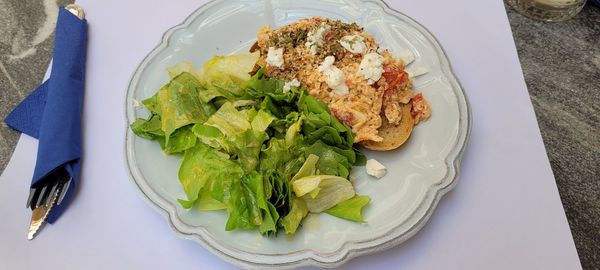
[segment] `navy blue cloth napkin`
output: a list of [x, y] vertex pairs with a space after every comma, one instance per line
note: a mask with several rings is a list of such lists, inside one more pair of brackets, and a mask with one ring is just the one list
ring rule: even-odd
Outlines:
[[25, 99], [5, 118], [5, 122], [14, 129], [38, 139], [39, 141], [36, 164], [32, 180], [32, 187], [44, 180], [54, 171], [65, 169], [72, 178], [70, 185], [61, 204], [55, 206], [46, 220], [51, 223], [57, 220], [64, 211], [75, 190], [79, 174], [81, 151], [81, 117], [84, 89], [85, 66], [87, 38], [87, 21], [79, 18], [62, 7], [59, 11], [56, 29], [51, 73], [50, 78], [41, 85], [29, 96]]

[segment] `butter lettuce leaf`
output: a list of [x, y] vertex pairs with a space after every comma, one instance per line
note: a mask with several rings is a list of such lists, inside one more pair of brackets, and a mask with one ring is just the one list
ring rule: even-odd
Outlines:
[[255, 182], [260, 180], [262, 182], [260, 175], [254, 174], [250, 175], [244, 175], [243, 178], [234, 180], [231, 190], [231, 201], [229, 207], [229, 217], [226, 226], [226, 230], [229, 231], [237, 229], [252, 229], [262, 224], [262, 215], [258, 203], [258, 190], [253, 189], [259, 184]]
[[213, 198], [210, 191], [207, 189], [202, 189], [200, 192], [199, 196], [195, 204], [196, 205], [198, 210], [207, 211], [211, 211], [218, 210], [227, 209], [227, 205]]
[[243, 171], [239, 164], [229, 159], [228, 155], [217, 150], [199, 141], [195, 147], [186, 150], [179, 171], [178, 176], [186, 195], [187, 200], [178, 200], [184, 208], [191, 208], [195, 203], [199, 196], [201, 191], [205, 189], [206, 194], [216, 200], [227, 205], [230, 197], [230, 188], [233, 181], [242, 177]]
[[170, 134], [174, 132], [176, 129], [192, 123], [200, 123], [205, 121], [216, 111], [213, 105], [202, 102], [198, 97], [198, 91], [200, 84], [196, 78], [190, 74], [184, 72], [171, 80], [171, 82], [160, 89], [157, 94], [157, 103], [160, 110], [161, 124], [161, 128], [164, 132], [166, 141], [168, 142]]
[[259, 98], [267, 96], [276, 101], [288, 103], [292, 103], [298, 94], [299, 91], [294, 87], [294, 90], [286, 93], [283, 90], [285, 83], [284, 81], [274, 79], [266, 78], [264, 75], [265, 72], [264, 67], [257, 71], [257, 72], [247, 83], [246, 96], [253, 98]]
[[231, 137], [250, 129], [251, 125], [246, 116], [235, 108], [232, 103], [226, 102], [203, 124], [207, 125], [212, 126], [220, 130], [226, 137]]
[[158, 103], [158, 92], [152, 96], [142, 101], [142, 104], [150, 111], [154, 114], [155, 114], [160, 116], [161, 112], [160, 110], [160, 106]]
[[308, 209], [304, 200], [298, 198], [293, 195], [291, 203], [291, 209], [289, 213], [281, 219], [281, 224], [286, 234], [293, 235], [301, 223], [302, 219], [308, 214]]
[[223, 56], [216, 56], [206, 62], [202, 71], [199, 76], [205, 87], [200, 93], [200, 97], [205, 103], [217, 97], [224, 97], [228, 99], [235, 99], [243, 96], [246, 83], [250, 78], [250, 74], [259, 56], [258, 52], [257, 53], [242, 54]]
[[163, 138], [165, 137], [157, 137], [157, 141], [158, 141], [164, 153], [168, 155], [178, 154], [188, 149], [194, 147], [197, 141], [197, 138], [192, 131], [192, 127], [190, 125], [177, 129], [174, 133], [170, 135], [170, 139], [168, 141]]
[[270, 112], [261, 109], [252, 120], [251, 125], [253, 130], [263, 132], [267, 129], [272, 122], [277, 118], [273, 116]]
[[305, 202], [309, 211], [315, 213], [319, 213], [328, 209], [343, 201], [353, 197], [355, 193], [353, 186], [347, 179], [338, 176], [330, 175], [314, 175], [312, 176], [308, 176], [295, 180], [292, 184], [293, 191], [296, 196], [302, 198]]
[[300, 178], [308, 176], [315, 175], [316, 171], [316, 165], [319, 159], [319, 156], [313, 154], [309, 154], [302, 166], [292, 178], [290, 181], [292, 182]]
[[304, 118], [303, 116], [300, 116], [297, 121], [288, 127], [285, 134], [285, 138], [286, 144], [289, 146], [296, 145], [305, 137], [300, 134], [301, 128], [302, 123]]
[[[306, 95], [302, 95], [298, 101], [298, 108], [306, 117], [303, 126], [303, 133], [311, 136], [314, 132], [318, 132], [315, 137], [309, 137], [310, 140], [320, 139], [331, 145], [347, 148], [351, 148], [353, 144], [354, 140], [353, 134], [349, 128], [341, 123], [333, 116], [325, 103], [312, 96]], [[318, 136], [327, 136], [322, 138]]]
[[238, 161], [244, 170], [244, 171], [249, 172], [254, 171], [257, 167], [259, 163], [259, 157], [264, 141], [268, 139], [267, 134], [263, 131], [258, 131], [251, 129], [249, 129], [232, 137], [228, 138], [228, 143], [233, 147], [233, 151], [237, 156]]
[[200, 79], [201, 75], [201, 71], [194, 68], [191, 62], [187, 61], [183, 61], [166, 69], [170, 78], [174, 78], [184, 72], [192, 74], [196, 79]]
[[354, 146], [354, 138], [350, 129], [335, 118], [325, 103], [309, 95], [305, 89], [291, 87], [289, 91], [283, 91], [284, 81], [266, 77], [265, 68], [260, 68], [253, 76], [249, 75], [256, 65], [258, 53], [241, 55], [217, 56], [206, 62], [202, 69], [196, 71], [190, 62], [183, 62], [168, 69], [171, 81], [158, 90], [156, 94], [142, 101], [151, 114], [145, 119], [138, 119], [129, 125], [133, 132], [140, 137], [157, 141], [166, 154], [183, 154], [178, 176], [186, 196], [178, 200], [184, 208], [208, 211], [225, 209], [229, 215], [225, 230], [256, 230], [267, 236], [276, 235], [280, 228], [287, 234], [294, 234], [309, 212], [317, 213], [325, 211], [329, 214], [352, 221], [364, 222], [361, 211], [369, 201], [369, 197], [356, 195], [352, 184], [347, 179], [353, 165], [364, 164], [365, 158]]
[[216, 149], [224, 149], [226, 153], [230, 153], [232, 148], [226, 140], [225, 136], [218, 128], [200, 123], [198, 123], [193, 126], [192, 130], [194, 134], [199, 140], [208, 145]]
[[328, 145], [319, 140], [313, 144], [304, 148], [305, 153], [315, 155], [319, 157], [316, 167], [320, 174], [333, 175], [340, 176], [346, 178], [348, 176], [355, 159], [355, 155], [353, 149], [343, 149], [333, 146]]
[[135, 134], [143, 138], [153, 140], [159, 137], [164, 137], [164, 133], [161, 129], [161, 121], [159, 115], [153, 114], [147, 119], [138, 118], [129, 126]]
[[261, 157], [260, 170], [264, 172], [267, 171], [276, 171], [280, 169], [285, 163], [293, 158], [293, 153], [287, 150], [286, 144], [284, 139], [271, 138], [265, 146], [264, 144], [261, 150]]
[[228, 76], [232, 80], [236, 83], [241, 85], [250, 79], [250, 73], [259, 57], [259, 52], [251, 53], [237, 54], [224, 56], [215, 56], [206, 62], [205, 62], [202, 74], [201, 76], [203, 80], [209, 82], [214, 79], [224, 75]]
[[370, 197], [357, 195], [345, 201], [339, 203], [333, 207], [325, 211], [325, 213], [341, 218], [356, 222], [365, 223], [365, 221], [362, 215], [362, 210], [370, 201]]
[[264, 190], [264, 184], [262, 175], [256, 172], [252, 172], [245, 175], [240, 179], [234, 182], [231, 189], [231, 202], [229, 210], [229, 217], [226, 226], [226, 230], [245, 229], [252, 229], [257, 227], [262, 234], [274, 234], [277, 230], [276, 223], [279, 217], [273, 206], [267, 200]]

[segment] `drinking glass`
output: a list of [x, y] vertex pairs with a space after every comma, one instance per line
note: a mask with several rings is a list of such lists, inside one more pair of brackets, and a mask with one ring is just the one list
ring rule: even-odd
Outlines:
[[506, 0], [506, 3], [519, 13], [528, 17], [544, 21], [552, 21], [554, 22], [567, 20], [573, 17], [578, 13], [579, 13], [585, 4], [586, 0]]

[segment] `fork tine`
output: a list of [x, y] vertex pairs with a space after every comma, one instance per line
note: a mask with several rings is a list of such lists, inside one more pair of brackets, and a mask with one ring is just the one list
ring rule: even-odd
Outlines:
[[41, 191], [40, 192], [39, 196], [38, 196], [34, 205], [35, 205], [35, 208], [39, 207], [41, 203], [44, 199], [47, 186], [43, 186]]
[[64, 198], [70, 186], [72, 178], [68, 178], [70, 179], [65, 183], [63, 184], [61, 192], [57, 201], [57, 205], [61, 205], [60, 204]]
[[30, 188], [30, 190], [27, 200], [26, 204], [26, 208], [29, 208], [31, 204], [31, 202], [37, 190], [36, 188]]
[[57, 188], [59, 185], [58, 181], [54, 181], [51, 185], [51, 188], [49, 194], [46, 199], [44, 204], [47, 208], [49, 206], [55, 196], [55, 192], [57, 191]]

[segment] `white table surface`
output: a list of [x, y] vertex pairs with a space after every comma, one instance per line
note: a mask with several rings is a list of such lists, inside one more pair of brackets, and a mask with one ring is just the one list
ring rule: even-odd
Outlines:
[[[390, 6], [414, 18], [430, 30], [443, 46], [472, 106], [473, 127], [469, 145], [464, 156], [458, 186], [443, 198], [427, 225], [413, 238], [393, 249], [352, 260], [342, 267], [349, 269], [576, 269], [581, 267], [527, 91], [503, 3], [499, 0], [456, 0], [450, 1], [398, 0], [389, 2]], [[78, 0], [90, 22], [86, 89], [83, 119], [84, 156], [79, 190], [67, 211], [54, 225], [46, 226], [34, 241], [25, 240], [31, 212], [24, 207], [35, 162], [37, 142], [28, 136], [22, 136], [11, 160], [0, 179], [0, 269], [235, 269], [194, 242], [177, 238], [164, 218], [143, 201], [130, 180], [125, 167], [123, 146], [126, 126], [124, 108], [125, 93], [132, 73], [143, 58], [159, 41], [166, 30], [182, 21], [204, 1], [189, 0], [171, 1], [150, 0], [110, 1]]]

